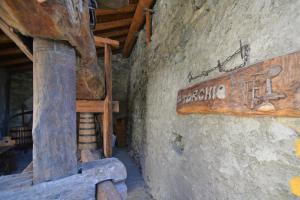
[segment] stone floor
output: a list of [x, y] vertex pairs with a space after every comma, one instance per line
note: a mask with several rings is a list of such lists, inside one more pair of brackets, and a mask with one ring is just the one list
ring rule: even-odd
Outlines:
[[140, 172], [138, 167], [130, 157], [126, 149], [115, 149], [114, 153], [114, 157], [115, 157], [122, 161], [126, 167], [127, 171], [127, 176], [126, 184], [128, 188], [128, 200], [152, 200], [151, 196], [147, 193], [145, 187], [145, 183]]

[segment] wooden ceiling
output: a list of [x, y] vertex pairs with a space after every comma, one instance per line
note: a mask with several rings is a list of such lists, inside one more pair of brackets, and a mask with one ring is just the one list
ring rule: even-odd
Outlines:
[[[113, 48], [113, 53], [121, 53], [123, 49], [128, 32], [137, 6], [138, 0], [129, 0], [130, 4], [124, 7], [117, 9], [96, 9], [97, 22], [96, 29], [93, 35], [110, 38], [116, 40], [120, 41], [120, 47], [117, 48]], [[27, 70], [32, 68], [32, 62], [27, 57], [16, 45], [10, 38], [6, 36], [4, 32], [0, 28], [0, 68], [6, 68], [10, 70]], [[103, 57], [103, 48], [97, 48], [98, 55]]]

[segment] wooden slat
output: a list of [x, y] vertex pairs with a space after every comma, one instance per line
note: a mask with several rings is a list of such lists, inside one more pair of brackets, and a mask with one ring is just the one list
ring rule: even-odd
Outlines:
[[123, 36], [127, 35], [129, 30], [127, 29], [123, 29], [125, 30], [118, 30], [107, 32], [97, 34], [97, 36], [100, 36], [105, 38], [109, 38]]
[[32, 61], [33, 59], [33, 55], [32, 53], [19, 37], [12, 31], [11, 30], [9, 26], [1, 19], [0, 20], [0, 27], [5, 34], [13, 41], [28, 58]]
[[125, 19], [114, 21], [102, 23], [97, 23], [96, 26], [95, 31], [99, 31], [111, 29], [121, 27], [127, 26], [131, 24], [132, 20], [132, 18], [127, 18], [129, 19]]
[[0, 56], [6, 56], [11, 55], [22, 54], [23, 52], [18, 48], [8, 48], [4, 49], [0, 49]]
[[107, 44], [110, 45], [114, 47], [119, 47], [119, 41], [114, 40], [107, 38], [100, 37], [98, 36], [94, 36], [95, 42], [96, 47], [104, 47], [106, 43]]
[[3, 67], [17, 64], [21, 64], [25, 63], [23, 64], [27, 63], [26, 64], [31, 62], [28, 58], [24, 57], [20, 58], [15, 58], [8, 60], [3, 61], [2, 59], [0, 62], [0, 67]]
[[[76, 103], [76, 112], [85, 113], [103, 113], [104, 111], [104, 101], [92, 100], [77, 100]], [[119, 112], [119, 102], [117, 101], [113, 101], [112, 104], [112, 111], [115, 112]]]
[[136, 33], [141, 29], [145, 22], [145, 16], [144, 11], [145, 13], [145, 8], [151, 8], [153, 4], [153, 0], [140, 0], [136, 9], [136, 11], [128, 33], [127, 37], [123, 51], [123, 56], [125, 57], [129, 57], [130, 54], [135, 43], [136, 39]]
[[121, 14], [133, 12], [135, 11], [137, 4], [128, 4], [130, 5], [117, 9], [96, 9], [96, 16], [113, 15], [117, 14]]
[[245, 116], [256, 115], [282, 116], [289, 117], [300, 117], [300, 52], [296, 52], [291, 54], [271, 59], [237, 70], [214, 79], [209, 80], [198, 83], [190, 87], [180, 90], [177, 97], [177, 112], [180, 114], [209, 114], [214, 113]]
[[33, 69], [33, 65], [32, 63], [28, 64], [30, 63], [26, 64], [13, 65], [9, 67], [6, 68], [8, 69], [10, 73], [22, 73], [28, 71], [32, 71]]
[[2, 44], [13, 43], [13, 42], [10, 38], [3, 34], [1, 34], [0, 37], [0, 44]]
[[105, 47], [104, 61], [106, 90], [106, 97], [104, 103], [103, 124], [103, 144], [104, 156], [107, 157], [111, 157], [112, 155], [112, 130], [113, 132], [112, 125], [112, 71], [111, 54], [112, 54], [110, 46], [106, 44]]

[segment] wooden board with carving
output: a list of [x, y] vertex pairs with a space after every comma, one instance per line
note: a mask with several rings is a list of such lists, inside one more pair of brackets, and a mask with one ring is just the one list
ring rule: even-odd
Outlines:
[[275, 116], [300, 117], [300, 52], [294, 53], [257, 63], [248, 67], [229, 73], [217, 78], [205, 81], [179, 91], [177, 98], [177, 113], [182, 114], [189, 114], [202, 113], [204, 114], [215, 113], [235, 115], [266, 115]]

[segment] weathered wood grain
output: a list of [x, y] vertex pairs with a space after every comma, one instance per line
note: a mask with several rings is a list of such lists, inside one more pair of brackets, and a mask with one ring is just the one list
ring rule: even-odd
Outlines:
[[76, 79], [75, 74], [76, 59], [74, 49], [67, 44], [57, 41], [35, 38], [33, 46], [34, 55], [33, 78], [33, 92], [34, 96], [33, 101], [34, 105], [32, 135], [33, 133], [33, 177], [34, 183], [38, 183], [46, 181], [54, 180], [77, 173], [76, 142], [76, 92], [75, 83]]
[[[85, 113], [103, 113], [104, 111], [104, 101], [90, 100], [77, 100], [76, 103], [76, 112]], [[119, 102], [117, 101], [113, 101], [112, 104], [112, 111], [115, 112], [119, 112]]]
[[105, 65], [104, 63], [105, 71], [106, 92], [106, 97], [104, 101], [103, 125], [103, 146], [104, 156], [107, 157], [111, 157], [112, 155], [112, 131], [113, 133], [112, 124], [112, 72], [111, 53], [112, 55], [111, 49], [109, 45], [105, 44]]
[[[124, 183], [127, 175], [125, 166], [116, 158], [110, 158], [81, 164], [82, 172], [68, 177], [53, 181], [46, 182], [34, 185], [31, 185], [32, 179], [32, 173], [12, 175], [13, 176], [4, 176], [0, 177], [0, 199], [11, 200], [49, 200], [66, 199], [79, 200], [96, 200], [96, 185], [101, 182], [108, 180], [112, 181], [116, 187], [119, 194], [125, 199], [127, 189]], [[27, 184], [23, 184], [24, 180], [28, 182]], [[9, 187], [4, 186], [9, 183]]]
[[218, 113], [236, 115], [266, 115], [275, 116], [300, 117], [300, 52], [296, 52], [291, 54], [267, 60], [233, 72], [211, 80], [205, 81], [179, 91], [177, 99], [177, 112], [180, 114], [205, 113]]

